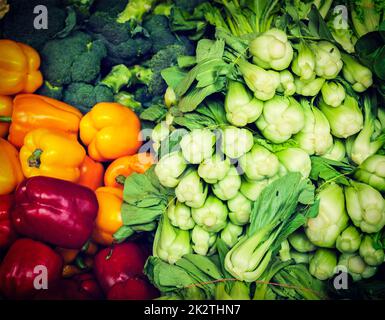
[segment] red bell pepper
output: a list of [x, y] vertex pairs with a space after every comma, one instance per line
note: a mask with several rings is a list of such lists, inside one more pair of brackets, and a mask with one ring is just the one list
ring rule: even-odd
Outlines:
[[148, 300], [156, 298], [159, 294], [155, 288], [149, 284], [146, 280], [139, 278], [131, 278], [123, 282], [117, 283], [109, 290], [107, 297], [108, 300]]
[[65, 299], [74, 300], [99, 300], [103, 298], [103, 293], [93, 274], [87, 273], [76, 275], [72, 278], [63, 280], [62, 285], [63, 290]]
[[111, 299], [151, 299], [157, 296], [157, 291], [146, 281], [143, 272], [144, 265], [148, 256], [148, 254], [145, 249], [136, 243], [128, 242], [114, 245], [110, 248], [106, 248], [100, 251], [95, 257], [94, 271], [97, 279], [107, 297]]
[[15, 195], [15, 206], [11, 214], [12, 220], [17, 232], [23, 235], [42, 241], [65, 248], [74, 249], [80, 249], [87, 241], [90, 237], [94, 226], [94, 221], [97, 215], [98, 209], [98, 203], [94, 192], [88, 188], [71, 182], [48, 177], [38, 176], [24, 180], [17, 189]]
[[[62, 259], [59, 254], [43, 243], [28, 239], [19, 239], [12, 245], [3, 260], [0, 266], [0, 291], [7, 299], [30, 299], [41, 291], [54, 285], [60, 280], [63, 264]], [[47, 283], [46, 288], [44, 283]]]
[[76, 275], [69, 279], [62, 279], [51, 286], [46, 290], [40, 290], [39, 293], [34, 296], [34, 300], [101, 300], [103, 297], [103, 293], [95, 278], [93, 274], [87, 273]]
[[12, 225], [10, 218], [10, 211], [12, 207], [14, 200], [14, 195], [1, 195], [0, 198], [0, 249], [5, 248], [11, 245], [16, 238], [16, 234]]

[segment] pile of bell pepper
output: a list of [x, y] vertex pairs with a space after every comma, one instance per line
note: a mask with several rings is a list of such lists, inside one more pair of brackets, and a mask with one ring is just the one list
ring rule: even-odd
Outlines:
[[43, 84], [39, 54], [31, 47], [15, 41], [0, 39], [2, 58], [0, 65], [0, 297], [10, 299], [146, 299], [155, 298], [158, 292], [144, 278], [143, 269], [149, 251], [144, 244], [129, 242], [116, 244], [113, 235], [122, 226], [121, 207], [123, 199], [123, 189], [125, 178], [134, 172], [143, 173], [154, 163], [152, 156], [146, 153], [138, 153], [142, 143], [140, 134], [141, 128], [140, 120], [132, 110], [117, 103], [98, 103], [84, 116], [75, 108], [65, 103], [33, 93]]

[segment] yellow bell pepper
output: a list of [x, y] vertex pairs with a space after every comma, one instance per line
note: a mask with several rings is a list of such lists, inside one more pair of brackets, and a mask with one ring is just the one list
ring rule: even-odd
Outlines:
[[98, 243], [104, 245], [109, 245], [113, 243], [113, 235], [123, 224], [121, 214], [121, 207], [123, 200], [123, 190], [117, 188], [109, 187], [102, 187], [95, 190], [99, 206], [99, 209], [97, 217], [95, 221], [95, 225], [93, 235], [93, 240]]
[[39, 71], [40, 63], [40, 57], [36, 50], [29, 46], [15, 41], [4, 39], [0, 39], [0, 53], [1, 51], [0, 60], [0, 95], [12, 95], [23, 92], [26, 93], [32, 93], [38, 89], [43, 83], [43, 78], [41, 72]]
[[23, 179], [23, 175], [20, 164], [19, 160], [19, 156], [18, 152], [14, 146], [4, 139], [0, 138], [0, 195], [4, 195], [12, 193], [17, 186]]
[[135, 154], [141, 146], [140, 131], [140, 120], [132, 110], [117, 103], [109, 103], [103, 102], [95, 105], [90, 112], [83, 117], [80, 122], [80, 137], [82, 141], [88, 148], [88, 155], [93, 159], [97, 161], [105, 161], [114, 160], [120, 157]]
[[74, 182], [77, 182], [80, 176], [80, 169], [86, 155], [84, 148], [75, 140], [69, 135], [64, 132], [41, 128], [29, 132], [25, 137], [23, 146], [20, 151], [20, 160], [23, 172], [26, 177], [39, 176], [47, 176]]

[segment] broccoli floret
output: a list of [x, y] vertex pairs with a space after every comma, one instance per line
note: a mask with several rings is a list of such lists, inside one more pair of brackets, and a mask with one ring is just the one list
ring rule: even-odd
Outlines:
[[66, 89], [64, 93], [64, 102], [65, 102], [79, 109], [81, 112], [86, 113], [97, 103], [102, 102], [114, 102], [114, 96], [111, 89], [103, 85], [99, 84], [95, 86], [90, 84], [82, 83], [71, 83]]
[[60, 39], [55, 39], [50, 41], [46, 44], [41, 52], [42, 60], [42, 64], [41, 69], [45, 79], [55, 86], [61, 86], [69, 84], [74, 81], [78, 81], [90, 83], [96, 79], [101, 70], [101, 59], [106, 56], [106, 49], [103, 43], [99, 41], [93, 41], [91, 37], [87, 34], [82, 32], [76, 32], [66, 38]]
[[152, 52], [152, 40], [141, 34], [132, 35], [131, 27], [129, 22], [125, 23], [118, 23], [116, 20], [117, 15], [110, 12], [97, 11], [91, 15], [87, 27], [88, 31], [97, 39], [101, 40], [106, 46], [108, 53], [105, 63], [108, 67], [118, 64], [133, 64]]
[[179, 43], [179, 41], [176, 37], [171, 31], [167, 17], [160, 15], [151, 15], [143, 22], [143, 26], [148, 32], [153, 43], [153, 51], [156, 52], [170, 45]]
[[54, 86], [47, 81], [45, 81], [43, 85], [38, 89], [37, 94], [38, 94], [49, 97], [54, 99], [61, 100], [63, 96], [63, 87], [59, 86]]
[[152, 76], [149, 81], [145, 81], [149, 94], [153, 96], [158, 96], [163, 95], [167, 87], [167, 86], [161, 75], [162, 70], [177, 64], [177, 58], [180, 56], [187, 55], [191, 54], [191, 49], [189, 46], [181, 45], [171, 45], [159, 51], [149, 60], [143, 64], [145, 66], [152, 70]]
[[[38, 50], [41, 49], [44, 44], [65, 28], [66, 24], [66, 18], [68, 13], [64, 6], [62, 5], [60, 0], [47, 0], [43, 1], [39, 0], [9, 0], [10, 10], [5, 17], [1, 20], [0, 31], [1, 36], [4, 38], [10, 39], [28, 44]], [[36, 16], [34, 9], [36, 6], [41, 4], [46, 5], [48, 12], [48, 29], [34, 29], [34, 20]]]
[[101, 82], [103, 84], [109, 87], [115, 93], [125, 86], [128, 87], [139, 84], [145, 85], [145, 91], [141, 92], [137, 100], [141, 102], [148, 99], [149, 95], [151, 98], [163, 95], [167, 87], [167, 86], [161, 75], [162, 70], [177, 64], [177, 57], [190, 54], [193, 49], [189, 46], [181, 45], [171, 45], [155, 53], [151, 59], [145, 62], [141, 65], [137, 65], [130, 67], [123, 65], [115, 65], [112, 70]]
[[119, 13], [117, 21], [120, 23], [131, 22], [135, 23], [141, 21], [144, 14], [150, 11], [152, 7], [157, 1], [158, 0], [130, 0], [123, 11]]

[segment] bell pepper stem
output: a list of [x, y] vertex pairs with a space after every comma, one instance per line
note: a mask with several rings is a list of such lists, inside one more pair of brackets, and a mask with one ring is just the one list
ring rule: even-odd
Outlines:
[[0, 122], [7, 123], [11, 123], [12, 121], [12, 117], [4, 116], [0, 116]]
[[40, 158], [42, 153], [43, 153], [43, 150], [39, 149], [36, 149], [31, 155], [28, 159], [28, 163], [29, 167], [33, 167], [38, 168], [40, 167], [41, 162]]
[[118, 175], [117, 177], [116, 175], [115, 181], [119, 184], [124, 186], [124, 185], [126, 178], [124, 175]]

